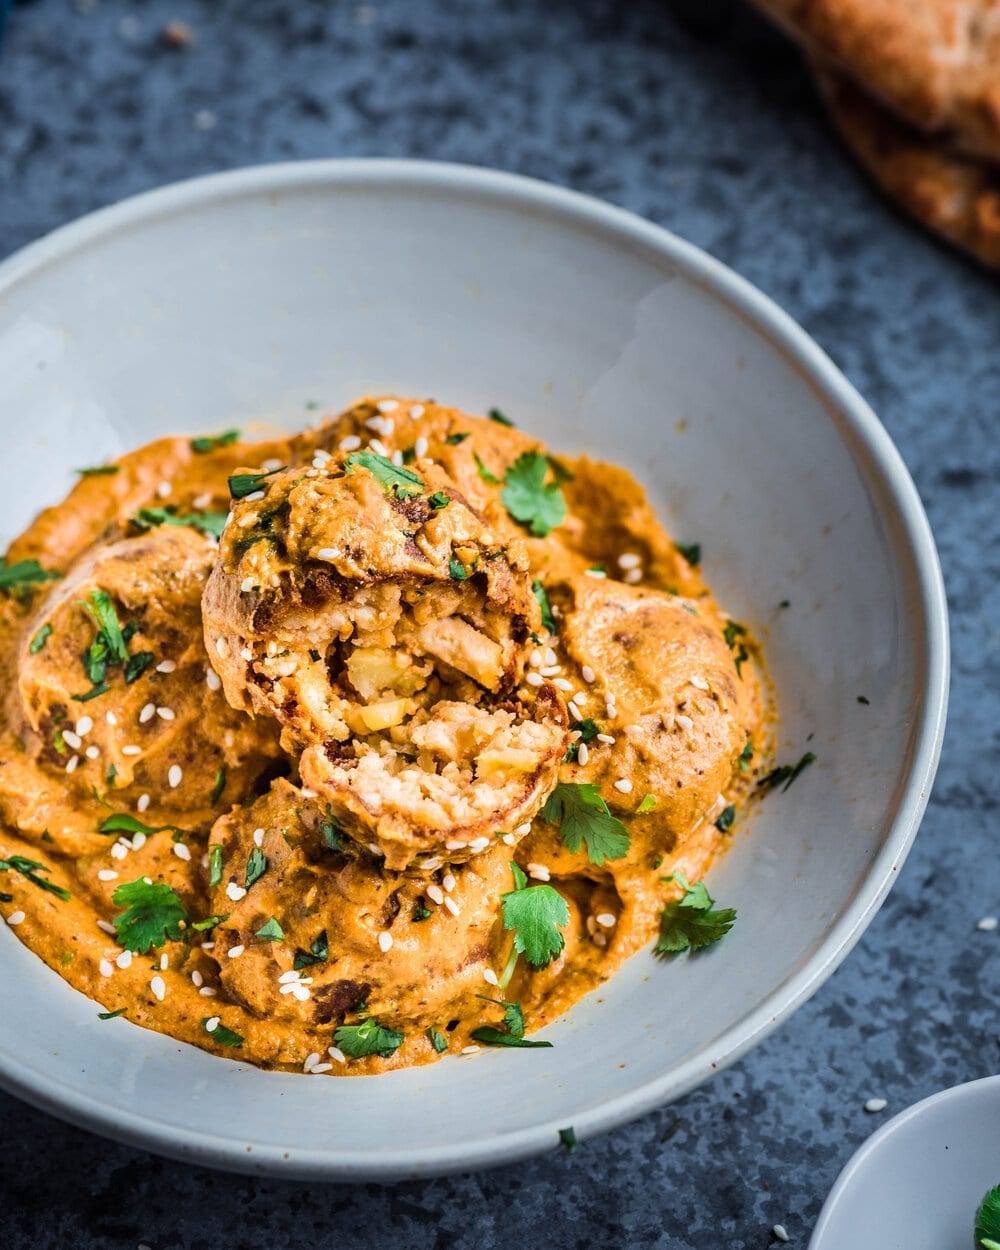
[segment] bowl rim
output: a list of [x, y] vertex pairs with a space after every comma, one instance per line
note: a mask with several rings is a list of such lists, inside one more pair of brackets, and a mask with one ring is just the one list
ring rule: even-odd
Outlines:
[[903, 1109], [868, 1137], [856, 1150], [841, 1170], [822, 1207], [807, 1250], [823, 1250], [830, 1226], [845, 1196], [849, 1191], [858, 1175], [888, 1140], [907, 1128], [915, 1121], [932, 1114], [948, 1103], [973, 1103], [988, 1091], [1000, 1091], [1000, 1075], [992, 1075], [943, 1089]]
[[[943, 578], [929, 521], [902, 457], [869, 405], [811, 337], [769, 297], [703, 250], [629, 211], [540, 180], [470, 165], [401, 159], [361, 158], [312, 160], [255, 165], [183, 180], [126, 199], [61, 226], [0, 262], [0, 299], [22, 280], [99, 241], [154, 220], [227, 199], [311, 189], [429, 191], [524, 208], [656, 253], [756, 328], [823, 397], [869, 478], [877, 482], [900, 527], [898, 542], [905, 555], [919, 627], [917, 651], [924, 674], [914, 746], [886, 838], [841, 918], [802, 967], [720, 1035], [713, 1050], [694, 1055], [654, 1080], [574, 1114], [573, 1127], [580, 1141], [623, 1124], [684, 1094], [743, 1055], [805, 1002], [847, 956], [881, 905], [912, 844], [930, 793], [939, 758], [947, 709], [949, 678], [948, 618]], [[99, 1098], [30, 1070], [17, 1055], [0, 1049], [0, 1086], [37, 1107], [94, 1132], [182, 1160], [237, 1171], [330, 1180], [382, 1180], [439, 1175], [511, 1163], [559, 1146], [560, 1122], [544, 1122], [466, 1144], [428, 1150], [391, 1148], [367, 1153], [296, 1147], [290, 1160], [281, 1146], [256, 1146], [249, 1155], [244, 1138], [195, 1132], [133, 1112], [110, 1111]]]

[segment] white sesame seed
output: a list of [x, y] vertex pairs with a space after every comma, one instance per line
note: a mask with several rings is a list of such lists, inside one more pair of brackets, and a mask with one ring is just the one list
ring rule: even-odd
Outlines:
[[428, 439], [422, 435], [416, 439], [414, 446], [414, 452], [417, 459], [421, 459], [426, 456], [428, 449]]
[[126, 969], [130, 966], [133, 957], [132, 952], [128, 950], [124, 950], [115, 958], [115, 963], [119, 969]]
[[619, 556], [617, 562], [619, 567], [624, 570], [635, 569], [641, 564], [641, 557], [637, 554], [630, 551]]
[[79, 736], [75, 733], [69, 730], [63, 730], [63, 739], [73, 750], [79, 750], [82, 744]]
[[441, 905], [444, 900], [444, 893], [440, 886], [433, 883], [427, 887], [426, 893], [436, 904]]
[[144, 846], [148, 836], [143, 832], [139, 831], [134, 834], [132, 840], [132, 850], [140, 850]]
[[615, 926], [616, 922], [616, 916], [612, 913], [607, 912], [597, 913], [595, 919], [598, 924], [605, 928], [611, 928]]
[[580, 743], [577, 756], [578, 762], [581, 766], [586, 766], [589, 760], [589, 749], [585, 743]]
[[150, 805], [150, 795], [147, 793], [143, 793], [139, 798], [136, 804], [137, 812], [144, 813]]
[[303, 1063], [303, 1070], [306, 1072], [310, 1072], [314, 1065], [320, 1062], [320, 1056], [318, 1052], [313, 1052], [307, 1056]]
[[156, 671], [165, 674], [173, 673], [176, 669], [176, 662], [172, 660], [165, 660], [156, 666]]
[[113, 975], [114, 967], [110, 961], [106, 959], [101, 959], [99, 962], [99, 972], [104, 977], [109, 977]]
[[531, 832], [531, 822], [524, 822], [515, 829], [515, 833], [522, 836]]
[[453, 898], [449, 896], [445, 896], [444, 901], [444, 905], [451, 914], [456, 917], [460, 914], [460, 908]]
[[609, 745], [615, 745], [615, 739], [613, 736], [603, 733], [598, 733], [596, 736], [597, 740]]
[[357, 450], [361, 445], [361, 439], [356, 435], [350, 435], [342, 439], [339, 445], [339, 449], [346, 452]]
[[217, 1028], [221, 1022], [219, 1016], [212, 1016], [206, 1020], [204, 1026], [207, 1033], [213, 1033]]
[[186, 862], [190, 862], [191, 858], [191, 853], [188, 847], [182, 842], [177, 842], [173, 844], [173, 853], [180, 859]]
[[228, 949], [228, 957], [231, 959], [237, 958], [243, 954], [245, 948], [243, 944], [237, 944]]
[[553, 677], [561, 672], [561, 665], [555, 664], [540, 668], [539, 673], [544, 677]]
[[118, 879], [119, 875], [117, 871], [110, 869], [101, 869], [97, 875], [99, 880], [104, 881], [113, 881]]
[[81, 737], [86, 735], [93, 727], [93, 719], [89, 716], [84, 716], [79, 719], [76, 724], [76, 733]]
[[245, 502], [254, 502], [263, 499], [266, 493], [262, 490], [257, 490], [243, 497]]
[[313, 451], [314, 460], [317, 461], [324, 465], [332, 459], [331, 453], [322, 448], [318, 448]]
[[696, 688], [706, 692], [710, 691], [710, 686], [708, 682], [705, 678], [698, 676], [693, 676], [689, 678], [690, 684]]
[[288, 984], [293, 982], [297, 982], [300, 978], [300, 973], [295, 970], [288, 970], [280, 975], [278, 978], [278, 984]]
[[773, 1225], [772, 1233], [776, 1239], [782, 1242], [789, 1242], [789, 1236], [784, 1227], [780, 1224]]
[[374, 843], [368, 843], [368, 850], [375, 856], [382, 856], [383, 853], [378, 845]]
[[580, 708], [574, 700], [570, 700], [567, 705], [567, 709], [573, 721], [579, 721], [583, 719], [582, 712]]
[[346, 1058], [342, 1051], [337, 1046], [332, 1046], [328, 1048], [327, 1053], [337, 1062], [342, 1064], [346, 1063]]
[[263, 828], [257, 828], [253, 834], [253, 841], [257, 847], [261, 847], [263, 843], [265, 832]]
[[386, 399], [388, 400], [379, 401], [376, 405], [380, 413], [389, 413], [395, 411], [399, 406], [398, 400], [392, 399]]
[[292, 992], [297, 1001], [303, 1002], [309, 1000], [311, 996], [310, 991], [303, 985], [297, 984], [292, 987]]
[[566, 692], [570, 692], [573, 688], [571, 683], [564, 678], [556, 678], [552, 681], [554, 686], [561, 691]]
[[324, 1062], [322, 1063], [318, 1063], [313, 1066], [311, 1070], [311, 1074], [322, 1074], [332, 1070], [333, 1065], [329, 1063]]
[[528, 685], [535, 687], [540, 687], [543, 683], [543, 678], [538, 672], [532, 671], [525, 674], [525, 680]]
[[92, 760], [98, 758], [100, 754], [100, 748], [95, 745], [91, 745], [86, 749], [85, 754], [87, 758]]
[[125, 845], [119, 842], [113, 845], [110, 853], [112, 858], [118, 860], [122, 860], [126, 858], [128, 853], [129, 848]]
[[480, 837], [473, 840], [469, 845], [470, 853], [477, 854], [484, 850], [490, 843], [490, 839], [486, 837]]
[[466, 849], [468, 844], [460, 840], [448, 840], [445, 844], [446, 850], [453, 850]]
[[251, 576], [247, 576], [241, 583], [240, 588], [242, 593], [247, 593], [251, 592], [256, 584], [254, 578]]
[[624, 573], [622, 579], [627, 584], [636, 584], [642, 580], [642, 570], [637, 568], [631, 569]]
[[422, 861], [421, 866], [424, 871], [429, 872], [433, 871], [440, 867], [442, 862], [440, 857], [431, 857]]
[[221, 636], [216, 639], [215, 647], [220, 658], [225, 658], [228, 653], [228, 645], [227, 640]]
[[624, 726], [624, 732], [634, 734], [638, 734], [643, 732], [643, 725], [636, 723], [632, 723]]
[[171, 788], [176, 788], [180, 785], [183, 775], [182, 769], [179, 765], [173, 764], [168, 771], [168, 783]]
[[253, 659], [253, 652], [249, 647], [241, 649], [240, 657], [247, 663], [251, 663]]
[[206, 682], [210, 690], [217, 691], [221, 688], [221, 680], [217, 673], [212, 668], [206, 668]]
[[118, 722], [114, 712], [110, 710], [106, 712], [106, 720], [109, 725], [116, 726]]
[[192, 504], [195, 509], [206, 509], [212, 501], [213, 496], [211, 492], [204, 492], [193, 498]]
[[693, 720], [688, 716], [681, 714], [676, 714], [675, 719], [675, 723], [681, 728], [686, 731], [690, 731], [693, 727]]
[[585, 570], [585, 574], [591, 577], [599, 579], [605, 579], [607, 575], [605, 571], [595, 568], [589, 568]]
[[476, 1045], [467, 1045], [469, 1046], [463, 1047], [460, 1053], [464, 1055], [469, 1055], [479, 1053], [480, 1047]]
[[325, 547], [319, 549], [316, 554], [317, 559], [328, 561], [336, 559], [338, 554], [335, 548]]
[[484, 980], [489, 984], [493, 986], [499, 986], [499, 980], [495, 972], [491, 969], [488, 968], [483, 971]]
[[[205, 997], [211, 998], [217, 996], [217, 991], [214, 987], [204, 986], [199, 989], [199, 995]], [[207, 946], [211, 948], [212, 944], [208, 942]]]
[[388, 931], [384, 931], [379, 934], [378, 943], [380, 949], [384, 954], [392, 947], [393, 943], [392, 935]]
[[150, 984], [150, 988], [157, 1000], [162, 1002], [166, 993], [166, 986], [162, 977], [157, 975], [152, 978]]
[[424, 415], [425, 409], [424, 405], [416, 404], [409, 407], [409, 416], [413, 419], [418, 419]]
[[886, 1098], [869, 1098], [864, 1105], [864, 1110], [869, 1113], [877, 1113], [883, 1111], [888, 1104]]
[[79, 758], [77, 755], [73, 755], [66, 764], [65, 771], [68, 774], [73, 773], [79, 764]]
[[230, 882], [227, 886], [225, 892], [228, 898], [235, 902], [240, 901], [246, 894], [246, 890], [234, 882]]
[[545, 882], [550, 881], [550, 872], [547, 866], [533, 862], [529, 862], [527, 866], [527, 871], [529, 876], [535, 879]]
[[238, 524], [240, 528], [249, 528], [257, 523], [259, 516], [258, 512], [253, 511], [240, 518]]
[[456, 879], [453, 874], [447, 873], [442, 879], [442, 886], [447, 893], [451, 893], [457, 884]]
[[169, 966], [169, 958], [166, 952], [161, 954], [159, 964], [161, 971], [166, 971]]
[[620, 778], [614, 782], [614, 788], [622, 793], [630, 793], [633, 788], [633, 784], [631, 780], [627, 778]]
[[7, 926], [14, 927], [22, 923], [25, 918], [25, 912], [22, 910], [14, 910], [6, 919]]
[[388, 451], [384, 444], [376, 438], [370, 440], [369, 448], [376, 453], [384, 457], [388, 457]]
[[96, 922], [98, 928], [103, 932], [113, 937], [117, 936], [116, 930], [113, 925], [108, 922], [98, 918]]
[[191, 974], [191, 980], [196, 988], [200, 988], [203, 984], [204, 979], [202, 973], [195, 969]]
[[157, 495], [161, 498], [168, 498], [172, 492], [172, 483], [165, 481], [163, 481], [158, 484], [156, 491]]
[[977, 930], [984, 932], [991, 932], [997, 929], [1000, 922], [996, 916], [986, 916], [979, 920], [976, 926]]
[[160, 718], [166, 721], [171, 721], [175, 719], [175, 713], [171, 708], [163, 706], [161, 707], [157, 707], [156, 712]]
[[141, 710], [138, 718], [140, 723], [146, 723], [152, 719], [156, 712], [155, 704], [149, 702]]
[[593, 669], [588, 665], [583, 665], [581, 669], [581, 676], [584, 682], [589, 685], [594, 683], [596, 679], [596, 675]]
[[501, 840], [508, 846], [513, 846], [515, 843], [515, 833], [507, 833], [502, 836]]

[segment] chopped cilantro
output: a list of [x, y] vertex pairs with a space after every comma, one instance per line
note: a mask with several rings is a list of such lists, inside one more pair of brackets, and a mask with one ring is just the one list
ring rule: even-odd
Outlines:
[[426, 920], [434, 913], [423, 904], [418, 904], [414, 910], [413, 922], [420, 922]]
[[327, 931], [323, 930], [311, 944], [309, 953], [300, 949], [296, 951], [293, 963], [293, 969], [300, 971], [304, 968], [327, 961], [329, 957], [329, 947]]
[[391, 1057], [405, 1040], [404, 1034], [378, 1025], [374, 1019], [369, 1018], [356, 1025], [341, 1025], [335, 1030], [334, 1039], [336, 1045], [348, 1056], [355, 1059], [375, 1055], [385, 1058]]
[[254, 932], [254, 936], [264, 941], [281, 941], [285, 938], [284, 930], [276, 918], [272, 916], [267, 922]]
[[752, 760], [754, 756], [754, 749], [752, 741], [748, 741], [746, 744], [737, 761], [740, 771], [744, 772], [748, 771], [749, 764]]
[[717, 829], [723, 833], [728, 833], [732, 827], [735, 819], [736, 811], [735, 805], [729, 804], [721, 813], [715, 823]]
[[616, 860], [626, 856], [630, 843], [630, 837], [624, 824], [611, 813], [596, 784], [592, 783], [571, 784], [561, 783], [554, 788], [541, 809], [542, 819], [559, 825], [562, 840], [571, 852], [578, 852], [582, 842], [586, 847], [589, 862], [599, 866], [608, 860]]
[[119, 472], [121, 466], [117, 464], [112, 463], [102, 465], [86, 467], [75, 470], [81, 477], [102, 476], [115, 474]]
[[497, 423], [510, 428], [514, 428], [514, 422], [507, 417], [502, 411], [494, 407], [489, 409], [488, 414], [490, 419]]
[[863, 705], [870, 706], [870, 702], [868, 698], [864, 696], [857, 696], [857, 702]]
[[469, 573], [465, 566], [453, 555], [449, 561], [449, 571], [452, 578], [458, 581], [464, 581], [468, 579]]
[[53, 626], [49, 623], [45, 623], [32, 637], [29, 646], [29, 651], [32, 655], [36, 654], [42, 650], [53, 631]]
[[121, 1008], [116, 1010], [108, 1012], [98, 1012], [98, 1019], [104, 1021], [120, 1017], [126, 1013], [127, 1009], [125, 1008]]
[[814, 762], [817, 756], [812, 752], [806, 752], [795, 765], [780, 765], [758, 780], [757, 785], [769, 791], [782, 787], [782, 792], [786, 792], [802, 771]]
[[590, 742], [600, 732], [599, 727], [591, 717], [581, 720], [570, 722], [570, 731], [579, 733], [580, 737], [571, 741], [563, 758], [563, 763], [569, 763], [577, 761], [579, 753], [580, 744]]
[[444, 440], [447, 445], [455, 446], [460, 444], [471, 436], [468, 432], [456, 432], [458, 433], [449, 434]]
[[124, 671], [124, 677], [126, 684], [131, 684], [138, 679], [155, 660], [155, 654], [148, 652], [138, 652], [131, 655], [126, 663]]
[[666, 904], [660, 917], [660, 934], [653, 952], [659, 956], [671, 956], [687, 950], [694, 951], [718, 942], [732, 927], [736, 919], [736, 911], [732, 909], [716, 909], [704, 883], [701, 879], [690, 886], [682, 873], [674, 872], [664, 880], [677, 882], [684, 892], [682, 897]]
[[559, 1137], [561, 1145], [571, 1154], [579, 1147], [574, 1128], [570, 1127], [559, 1130]]
[[225, 765], [217, 769], [213, 787], [210, 798], [210, 802], [212, 806], [216, 806], [226, 786], [227, 772]]
[[493, 486], [497, 486], [501, 485], [501, 479], [491, 472], [482, 460], [478, 453], [474, 451], [474, 457], [479, 477], [487, 484]]
[[172, 825], [150, 826], [127, 813], [116, 813], [103, 821], [98, 827], [98, 832], [107, 834], [114, 833], [142, 833], [146, 835], [151, 835], [162, 831], [173, 830], [179, 833], [185, 832]]
[[696, 567], [700, 564], [702, 552], [700, 543], [689, 544], [675, 543], [675, 548], [690, 565]]
[[566, 504], [558, 481], [545, 483], [550, 467], [548, 459], [539, 452], [529, 451], [521, 454], [507, 472], [501, 498], [509, 514], [516, 520], [526, 525], [535, 537], [544, 537], [564, 521], [566, 514]]
[[722, 634], [727, 644], [734, 653], [734, 663], [738, 676], [742, 677], [741, 667], [749, 658], [749, 652], [743, 640], [747, 633], [745, 626], [734, 621], [728, 620]]
[[228, 918], [229, 913], [209, 916], [197, 922], [192, 922], [191, 928], [196, 931], [202, 932], [210, 930]]
[[253, 847], [247, 862], [245, 880], [245, 887], [248, 891], [264, 874], [268, 867], [268, 861], [261, 848]]
[[71, 898], [70, 892], [56, 885], [41, 874], [48, 874], [51, 870], [46, 866], [38, 862], [19, 855], [13, 855], [6, 859], [0, 859], [0, 872], [11, 870], [19, 872], [29, 881], [37, 887], [53, 894], [65, 901]]
[[791, 600], [785, 599], [780, 601], [778, 606], [782, 609], [786, 609], [791, 606], [790, 601]]
[[74, 701], [82, 702], [86, 702], [108, 692], [111, 688], [104, 681], [92, 687], [92, 689], [82, 694], [74, 694], [72, 697]]
[[210, 862], [209, 886], [214, 887], [221, 884], [223, 871], [223, 849], [221, 845], [216, 845], [210, 848]]
[[0, 590], [8, 593], [21, 594], [32, 589], [35, 584], [51, 580], [57, 580], [63, 575], [43, 569], [36, 559], [21, 560], [13, 564], [8, 564], [5, 556], [0, 561]]
[[636, 810], [636, 814], [645, 814], [651, 811], [657, 806], [658, 800], [657, 796], [651, 793], [647, 793], [638, 806]]
[[180, 898], [170, 886], [162, 883], [151, 883], [140, 877], [134, 881], [122, 884], [113, 893], [112, 900], [115, 904], [126, 909], [113, 920], [120, 944], [136, 953], [144, 953], [168, 940], [180, 940], [183, 925], [188, 919], [187, 912]]
[[553, 1043], [542, 1040], [531, 1040], [523, 1037], [518, 1037], [489, 1026], [482, 1026], [471, 1033], [472, 1038], [486, 1044], [522, 1048], [551, 1048]]
[[236, 500], [241, 499], [257, 491], [265, 480], [278, 473], [283, 471], [284, 465], [276, 469], [263, 473], [234, 474], [228, 477], [228, 485], [231, 497]]
[[145, 532], [163, 525], [193, 528], [210, 537], [219, 539], [226, 525], [228, 513], [202, 510], [185, 513], [179, 513], [172, 508], [148, 507], [142, 509], [132, 518], [130, 523], [134, 529]]
[[546, 967], [564, 948], [564, 939], [560, 930], [569, 924], [569, 910], [565, 899], [551, 885], [543, 884], [527, 887], [525, 874], [512, 862], [511, 866], [516, 889], [501, 896], [503, 924], [505, 929], [514, 931], [514, 951], [524, 954], [530, 966], [537, 969]]
[[412, 498], [420, 493], [424, 488], [424, 481], [417, 474], [403, 466], [398, 466], [386, 457], [366, 449], [349, 455], [344, 462], [345, 473], [351, 474], [356, 465], [368, 470], [387, 492], [392, 491], [400, 498]]
[[450, 496], [446, 493], [442, 491], [437, 491], [430, 495], [428, 500], [433, 510], [441, 510], [445, 508], [450, 504], [451, 500]]
[[218, 1017], [207, 1017], [202, 1019], [202, 1024], [207, 1034], [219, 1045], [229, 1048], [236, 1048], [243, 1044], [244, 1038], [240, 1035], [229, 1029], [220, 1022], [216, 1023], [215, 1027], [209, 1031], [208, 1022]]
[[546, 591], [540, 580], [534, 579], [532, 583], [532, 591], [541, 611], [541, 626], [551, 634], [556, 634], [555, 621]]
[[329, 850], [338, 851], [343, 850], [343, 827], [333, 814], [332, 807], [328, 804], [326, 808], [326, 814], [320, 825], [320, 831], [324, 846]]
[[976, 1250], [1000, 1250], [1000, 1185], [997, 1185], [986, 1193], [976, 1213], [974, 1235]]
[[448, 1040], [442, 1033], [433, 1027], [429, 1027], [427, 1031], [428, 1037], [436, 1053], [441, 1054], [448, 1050]]
[[191, 439], [189, 444], [192, 451], [198, 454], [208, 453], [216, 449], [228, 446], [236, 442], [240, 437], [240, 429], [230, 429], [217, 436], [202, 436]]
[[525, 1031], [525, 1023], [523, 1011], [520, 1002], [512, 1002], [502, 999], [495, 999], [482, 994], [476, 996], [503, 1008], [504, 1012], [504, 1027], [509, 1034], [516, 1038], [523, 1038]]
[[106, 772], [106, 782], [107, 786], [113, 788], [118, 774], [117, 768], [114, 764], [110, 764]]
[[319, 662], [321, 659], [321, 653], [317, 650], [313, 648], [309, 648], [309, 653], [310, 659], [314, 662]]

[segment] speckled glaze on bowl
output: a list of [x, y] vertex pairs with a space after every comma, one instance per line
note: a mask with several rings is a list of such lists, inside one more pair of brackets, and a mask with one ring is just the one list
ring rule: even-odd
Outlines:
[[127, 201], [58, 231], [0, 265], [0, 412], [8, 462], [17, 466], [0, 498], [0, 535], [5, 541], [73, 482], [73, 467], [94, 463], [160, 434], [265, 422], [293, 428], [367, 390], [425, 394], [480, 412], [495, 404], [566, 452], [582, 450], [629, 465], [646, 485], [677, 540], [702, 542], [706, 575], [724, 604], [765, 638], [781, 707], [779, 759], [796, 760], [809, 746], [819, 759], [787, 794], [769, 798], [710, 876], [714, 895], [740, 912], [732, 937], [698, 960], [661, 964], [644, 952], [547, 1031], [553, 1050], [489, 1052], [376, 1078], [334, 1080], [265, 1072], [215, 1057], [121, 1021], [99, 1023], [94, 1006], [47, 970], [7, 931], [0, 932], [0, 1082], [29, 1101], [94, 1130], [188, 1160], [240, 1170], [329, 1179], [418, 1177], [503, 1163], [555, 1147], [565, 1125], [585, 1139], [678, 1096], [744, 1052], [805, 1000], [846, 955], [881, 903], [918, 827], [937, 761], [947, 698], [947, 618], [940, 569], [924, 512], [900, 457], [870, 409], [814, 343], [766, 298], [702, 252], [628, 213], [541, 183], [471, 168], [364, 160], [261, 167], [184, 183]]

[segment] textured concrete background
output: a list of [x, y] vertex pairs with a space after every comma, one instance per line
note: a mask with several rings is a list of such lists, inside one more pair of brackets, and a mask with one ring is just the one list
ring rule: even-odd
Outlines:
[[[998, 701], [1000, 308], [997, 283], [911, 227], [876, 195], [832, 138], [793, 50], [733, 0], [383, 0], [361, 5], [340, 0], [37, 0], [13, 8], [0, 61], [0, 256], [94, 207], [174, 179], [242, 164], [299, 157], [381, 155], [439, 158], [490, 165], [552, 180], [623, 204], [705, 247], [774, 297], [812, 333], [876, 407], [914, 474], [939, 542], [953, 618], [954, 670], [951, 721], [939, 778], [918, 842], [891, 897], [848, 962], [792, 1021], [736, 1066], [679, 1103], [581, 1148], [504, 1170], [422, 1184], [338, 1187], [250, 1180], [186, 1167], [100, 1140], [0, 1095], [0, 1248], [16, 1250], [292, 1250], [360, 1245], [414, 1247], [768, 1247], [777, 1221], [804, 1247], [825, 1194], [845, 1160], [885, 1116], [942, 1087], [998, 1071], [1000, 933], [976, 932], [977, 918], [1000, 910], [997, 804]], [[162, 47], [157, 32], [171, 18], [190, 22], [197, 40], [186, 52]], [[889, 1099], [880, 1117], [862, 1111], [870, 1095]]]

